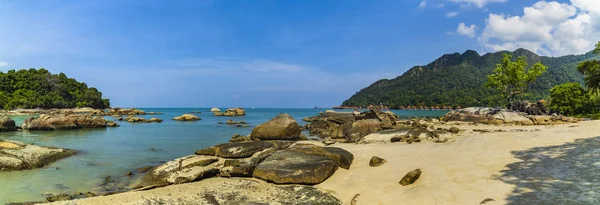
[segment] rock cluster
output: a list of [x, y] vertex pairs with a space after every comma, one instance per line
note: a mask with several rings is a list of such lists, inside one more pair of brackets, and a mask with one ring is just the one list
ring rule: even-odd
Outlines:
[[511, 111], [502, 109], [475, 107], [468, 107], [470, 108], [459, 109], [451, 111], [443, 117], [443, 121], [463, 121], [497, 125], [500, 124], [527, 125], [548, 125], [572, 123], [578, 122], [578, 119], [559, 115], [526, 115], [528, 113]]
[[350, 113], [332, 112], [334, 113], [321, 113], [317, 116], [306, 118], [303, 120], [310, 123], [306, 127], [310, 132], [312, 134], [317, 135], [323, 138], [330, 138], [336, 140], [342, 140], [348, 142], [358, 142], [363, 137], [371, 133], [383, 130], [396, 128], [399, 124], [399, 117], [395, 114], [391, 112], [383, 112], [377, 109], [371, 109], [370, 111], [361, 113], [356, 112]]
[[[123, 115], [145, 115], [150, 113], [146, 113], [145, 111], [134, 108], [111, 108], [113, 109], [103, 110], [95, 110], [91, 111], [91, 114], [95, 116], [104, 116]], [[156, 114], [158, 113], [151, 112], [150, 114]]]
[[136, 117], [132, 115], [130, 115], [123, 119], [126, 121], [132, 123], [150, 123], [157, 122], [155, 123], [160, 123], [164, 120], [157, 118], [152, 118], [148, 119], [139, 117]]
[[286, 114], [282, 114], [263, 124], [257, 126], [249, 137], [239, 136], [233, 138], [245, 138], [242, 140], [236, 141], [217, 145], [196, 151], [195, 154], [170, 161], [151, 170], [146, 174], [137, 187], [152, 187], [197, 181], [203, 179], [216, 176], [227, 177], [252, 177], [279, 184], [319, 184], [334, 173], [340, 167], [346, 169], [350, 167], [354, 158], [350, 152], [337, 147], [323, 147], [318, 145], [296, 141], [300, 133], [297, 122]]
[[24, 170], [28, 169], [39, 168], [58, 160], [75, 154], [78, 152], [74, 150], [50, 147], [46, 147], [31, 145], [13, 141], [2, 141], [0, 143], [0, 171], [5, 171]]
[[242, 108], [230, 108], [226, 110], [225, 111], [225, 112], [216, 111], [212, 111], [214, 116], [245, 116], [245, 110]]
[[32, 117], [33, 118], [26, 119], [21, 127], [26, 130], [68, 130], [86, 128], [103, 128], [107, 127], [107, 121], [102, 117], [94, 117], [87, 115], [79, 115], [75, 114], [71, 115], [49, 115], [43, 114], [36, 118]]
[[6, 116], [2, 116], [1, 118], [0, 116], [0, 132], [16, 131], [17, 129], [17, 127], [15, 121], [10, 118]]

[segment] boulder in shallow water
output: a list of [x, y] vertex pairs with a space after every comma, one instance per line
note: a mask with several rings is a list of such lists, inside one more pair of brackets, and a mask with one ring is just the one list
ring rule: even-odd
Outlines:
[[0, 132], [15, 131], [17, 130], [17, 127], [15, 121], [10, 118], [11, 117], [6, 116], [2, 116], [1, 118], [0, 116]]
[[220, 109], [215, 107], [216, 108], [213, 108], [209, 111], [214, 112], [221, 112], [221, 110]]
[[160, 123], [164, 120], [157, 118], [151, 118], [147, 121], [150, 122], [155, 122]]
[[43, 114], [36, 118], [30, 118], [24, 121], [22, 128], [26, 130], [67, 130], [85, 128], [103, 128], [107, 127], [106, 120], [101, 117], [93, 117], [86, 115], [47, 115]]
[[242, 108], [230, 108], [226, 110], [223, 115], [226, 116], [245, 116], [245, 110]]
[[300, 127], [296, 121], [292, 117], [287, 114], [281, 114], [267, 122], [260, 125], [254, 128], [251, 134], [251, 139], [268, 140], [297, 140], [300, 135], [301, 131]]
[[202, 119], [194, 115], [188, 114], [184, 114], [180, 116], [178, 116], [173, 118], [173, 120], [178, 121], [195, 121], [200, 120]]
[[75, 154], [78, 152], [74, 150], [50, 147], [46, 147], [24, 144], [19, 142], [9, 141], [0, 141], [0, 171], [9, 171], [39, 168], [58, 160]]

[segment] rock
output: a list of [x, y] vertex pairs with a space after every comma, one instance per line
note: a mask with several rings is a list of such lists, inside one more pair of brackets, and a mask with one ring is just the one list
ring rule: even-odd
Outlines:
[[369, 166], [373, 167], [377, 167], [382, 165], [387, 162], [385, 159], [380, 158], [376, 156], [374, 156], [370, 159]]
[[106, 125], [107, 123], [107, 127], [116, 127], [120, 126], [120, 125], [113, 121], [109, 120], [107, 120]]
[[217, 167], [213, 165], [219, 159], [215, 157], [211, 156], [192, 155], [176, 159], [168, 162], [150, 170], [135, 187], [158, 186], [163, 186], [173, 184], [185, 183], [192, 182], [211, 177], [216, 176], [220, 171]]
[[153, 168], [153, 166], [143, 166], [145, 167], [138, 168], [137, 171], [139, 173], [144, 173]]
[[399, 136], [395, 136], [390, 139], [390, 142], [402, 142], [405, 137], [405, 135], [397, 135]]
[[173, 118], [173, 120], [178, 121], [195, 121], [200, 120], [202, 119], [194, 115], [188, 114], [184, 114], [180, 116], [178, 116]]
[[271, 148], [276, 148], [272, 143], [259, 141], [254, 141], [252, 142], [246, 142], [228, 143], [217, 145], [213, 147], [215, 151], [215, 156], [226, 158], [246, 158], [251, 156], [258, 152]]
[[126, 173], [125, 176], [133, 176], [133, 172], [130, 171]]
[[215, 156], [216, 149], [213, 147], [207, 147], [209, 148], [200, 149], [202, 150], [198, 150], [194, 153], [197, 155], [204, 155]]
[[15, 121], [10, 118], [6, 116], [4, 116], [0, 118], [0, 132], [16, 131], [17, 129], [17, 127]]
[[287, 149], [286, 150], [304, 153], [307, 154], [324, 156], [329, 158], [335, 161], [340, 168], [349, 169], [352, 163], [354, 158], [353, 154], [341, 148], [335, 147], [324, 147], [318, 146], [311, 144], [300, 144], [298, 143], [293, 146]]
[[51, 147], [45, 147], [25, 144], [13, 141], [4, 141], [0, 140], [0, 171], [9, 171], [39, 168], [58, 160], [70, 156], [75, 155], [78, 151], [67, 149], [63, 149]]
[[147, 121], [150, 122], [155, 122], [160, 123], [164, 120], [157, 118], [151, 118]]
[[286, 114], [281, 114], [265, 123], [259, 125], [252, 130], [250, 137], [252, 140], [256, 139], [263, 140], [297, 140], [301, 132], [300, 127], [296, 121], [290, 116]]
[[350, 123], [345, 124], [343, 128], [344, 137], [346, 138], [348, 142], [357, 142], [363, 137], [371, 133], [376, 132], [381, 130], [381, 123], [379, 120], [375, 119], [369, 119], [365, 120], [360, 120]]
[[486, 204], [486, 203], [495, 201], [496, 200], [489, 198], [487, 198], [483, 200], [478, 204]]
[[132, 123], [146, 123], [149, 121], [144, 118], [136, 117], [131, 116], [133, 117], [127, 117], [129, 118], [125, 121]]
[[[112, 115], [145, 115], [147, 114], [145, 111], [134, 108], [114, 108], [106, 112], [102, 111], [103, 115], [99, 115], [101, 116]], [[96, 114], [98, 113], [93, 113], [93, 115]]]
[[213, 115], [216, 116], [224, 116], [226, 115], [222, 112], [213, 112]]
[[337, 111], [331, 110], [326, 110], [325, 113], [334, 113]]
[[409, 172], [401, 179], [399, 183], [403, 186], [406, 186], [414, 183], [420, 176], [422, 172], [420, 169], [416, 169], [414, 170]]
[[254, 177], [278, 184], [319, 184], [329, 177], [337, 170], [338, 166], [335, 161], [327, 157], [302, 153], [288, 150], [283, 150], [274, 153], [266, 158], [255, 167], [253, 174]]
[[107, 127], [105, 119], [101, 117], [93, 117], [85, 115], [55, 115], [51, 116], [49, 115], [43, 114], [36, 118], [30, 118], [24, 121], [23, 125], [21, 127], [26, 130], [67, 130], [85, 128], [103, 128]]
[[233, 142], [231, 143], [238, 142], [251, 142], [252, 140], [248, 137], [246, 136], [242, 136], [238, 134], [234, 134], [230, 140], [229, 142]]
[[70, 195], [66, 194], [58, 194], [60, 195], [55, 195], [46, 197], [46, 199], [48, 202], [52, 202], [63, 201], [70, 200], [73, 198]]
[[458, 134], [460, 131], [460, 129], [456, 127], [451, 127], [449, 130], [450, 133], [454, 134]]
[[212, 112], [220, 112], [222, 111], [218, 108], [213, 108], [209, 111]]
[[232, 120], [228, 120], [224, 123], [227, 124], [232, 125], [233, 124], [237, 124]]
[[245, 110], [242, 108], [230, 108], [226, 110], [223, 114], [223, 116], [245, 116]]
[[533, 116], [529, 116], [529, 117], [534, 124], [537, 125], [548, 125], [552, 124], [553, 120], [553, 116], [545, 115], [531, 115]]

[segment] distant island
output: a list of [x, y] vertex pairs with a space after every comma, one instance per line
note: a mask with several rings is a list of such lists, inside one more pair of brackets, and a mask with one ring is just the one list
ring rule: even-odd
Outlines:
[[45, 109], [56, 108], [64, 108], [87, 107], [102, 109], [110, 107], [110, 100], [102, 98], [102, 93], [93, 87], [88, 87], [87, 83], [79, 82], [73, 78], [69, 78], [63, 73], [53, 74], [43, 68], [39, 69], [30, 68], [32, 69], [12, 70], [5, 72], [0, 72], [0, 109], [4, 109], [8, 110], [20, 108], [26, 109], [35, 108], [41, 108]]
[[578, 63], [588, 59], [594, 58], [594, 54], [590, 52], [582, 55], [571, 55], [559, 57], [550, 57], [540, 56], [525, 49], [519, 49], [513, 52], [503, 51], [494, 53], [490, 53], [480, 56], [476, 51], [468, 50], [462, 54], [457, 53], [444, 55], [425, 66], [415, 66], [400, 76], [393, 79], [382, 79], [359, 91], [341, 104], [349, 107], [365, 107], [371, 105], [378, 105], [382, 104], [395, 110], [403, 106], [440, 106], [464, 107], [475, 106], [505, 106], [505, 102], [493, 91], [484, 87], [487, 78], [504, 54], [511, 53], [514, 58], [521, 56], [527, 57], [527, 61], [530, 66], [536, 62], [540, 62], [548, 67], [547, 71], [532, 84], [530, 92], [521, 100], [536, 100], [548, 98], [550, 88], [556, 85], [568, 82], [576, 82], [583, 83], [583, 77], [577, 70]]

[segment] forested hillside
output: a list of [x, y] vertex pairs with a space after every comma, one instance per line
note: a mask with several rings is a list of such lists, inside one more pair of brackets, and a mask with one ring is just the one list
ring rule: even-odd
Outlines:
[[0, 72], [0, 108], [6, 109], [25, 108], [65, 108], [82, 107], [105, 108], [110, 106], [109, 99], [102, 99], [102, 93], [95, 88], [89, 87], [84, 83], [79, 82], [72, 78], [68, 78], [64, 73], [56, 74], [51, 74], [48, 70], [42, 69], [24, 69], [19, 71], [11, 70], [4, 72]]
[[[402, 75], [392, 79], [382, 79], [363, 89], [342, 103], [343, 106], [363, 106], [383, 104], [393, 108], [410, 105], [441, 106], [505, 106], [506, 102], [491, 90], [484, 87], [487, 77], [502, 58], [503, 54], [511, 52], [505, 51], [485, 54], [481, 56], [475, 51], [468, 50], [462, 54], [457, 53], [444, 55], [426, 66], [416, 66], [410, 69]], [[547, 98], [550, 89], [555, 85], [567, 82], [583, 82], [583, 78], [576, 68], [579, 62], [594, 57], [592, 53], [581, 55], [572, 55], [560, 57], [543, 57], [524, 49], [519, 49], [511, 53], [513, 57], [526, 56], [530, 67], [536, 62], [540, 62], [548, 67], [547, 71], [532, 84], [530, 92], [524, 99], [534, 100]]]

